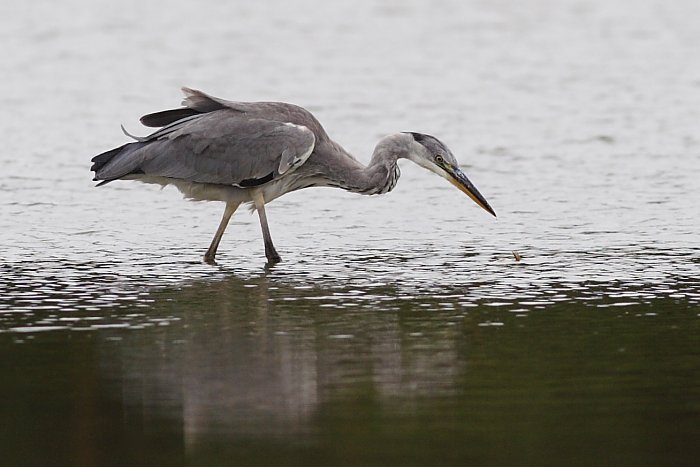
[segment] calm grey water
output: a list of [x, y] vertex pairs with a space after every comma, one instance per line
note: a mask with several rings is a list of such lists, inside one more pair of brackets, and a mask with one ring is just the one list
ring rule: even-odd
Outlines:
[[[700, 226], [698, 186], [700, 175], [700, 9], [694, 1], [357, 1], [345, 5], [317, 2], [88, 2], [76, 1], [0, 5], [0, 77], [2, 84], [0, 174], [0, 451], [7, 465], [249, 465], [694, 465], [700, 453]], [[266, 268], [257, 217], [239, 211], [221, 245], [218, 267], [200, 263], [224, 206], [184, 202], [176, 191], [119, 181], [97, 190], [90, 180], [89, 157], [126, 141], [119, 124], [139, 134], [138, 116], [178, 105], [181, 84], [237, 100], [281, 100], [301, 104], [314, 111], [334, 138], [365, 162], [381, 135], [406, 130], [435, 134], [451, 147], [499, 215], [496, 221], [443, 180], [406, 162], [397, 189], [382, 197], [363, 197], [331, 189], [304, 190], [273, 202], [268, 209], [273, 237], [284, 262]]]

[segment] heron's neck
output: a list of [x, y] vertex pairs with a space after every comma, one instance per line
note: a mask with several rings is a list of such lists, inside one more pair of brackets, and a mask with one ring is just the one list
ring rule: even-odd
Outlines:
[[[397, 160], [407, 156], [409, 149], [409, 136], [401, 134], [387, 136], [378, 143], [368, 165], [364, 166], [337, 144], [332, 142], [318, 145], [315, 150], [320, 157], [313, 157], [305, 164], [306, 174], [300, 171], [301, 175], [299, 183], [299, 188], [310, 186], [333, 186], [357, 193], [370, 195], [385, 193], [393, 189], [400, 175]], [[312, 178], [313, 183], [309, 184], [305, 176]]]
[[400, 176], [400, 171], [397, 162], [400, 155], [394, 148], [379, 144], [376, 148], [368, 165], [359, 170], [356, 176], [356, 184], [359, 189], [353, 190], [363, 194], [382, 194], [391, 191], [395, 186]]

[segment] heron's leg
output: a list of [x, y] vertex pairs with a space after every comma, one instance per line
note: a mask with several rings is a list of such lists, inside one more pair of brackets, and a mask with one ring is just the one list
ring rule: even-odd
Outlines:
[[282, 261], [273, 244], [270, 233], [266, 216], [264, 205], [264, 199], [261, 191], [257, 191], [253, 193], [253, 198], [256, 209], [258, 213], [262, 229], [265, 247], [265, 253], [267, 258], [270, 263], [275, 263]]
[[210, 246], [204, 256], [204, 261], [210, 264], [215, 264], [215, 256], [222, 237], [231, 217], [241, 203], [237, 202], [228, 202], [226, 205], [225, 211], [215, 235]]

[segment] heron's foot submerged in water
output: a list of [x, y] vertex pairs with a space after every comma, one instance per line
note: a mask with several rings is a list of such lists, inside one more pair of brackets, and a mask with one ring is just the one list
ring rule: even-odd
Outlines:
[[265, 253], [269, 264], [276, 264], [280, 262], [281, 262], [281, 257], [273, 247], [271, 248], [266, 248], [266, 252]]

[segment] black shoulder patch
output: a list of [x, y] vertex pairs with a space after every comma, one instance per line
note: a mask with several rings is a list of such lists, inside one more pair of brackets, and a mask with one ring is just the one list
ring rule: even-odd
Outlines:
[[237, 185], [241, 187], [246, 188], [258, 186], [269, 182], [273, 179], [274, 173], [272, 172], [264, 177], [255, 179], [247, 179], [240, 181]]

